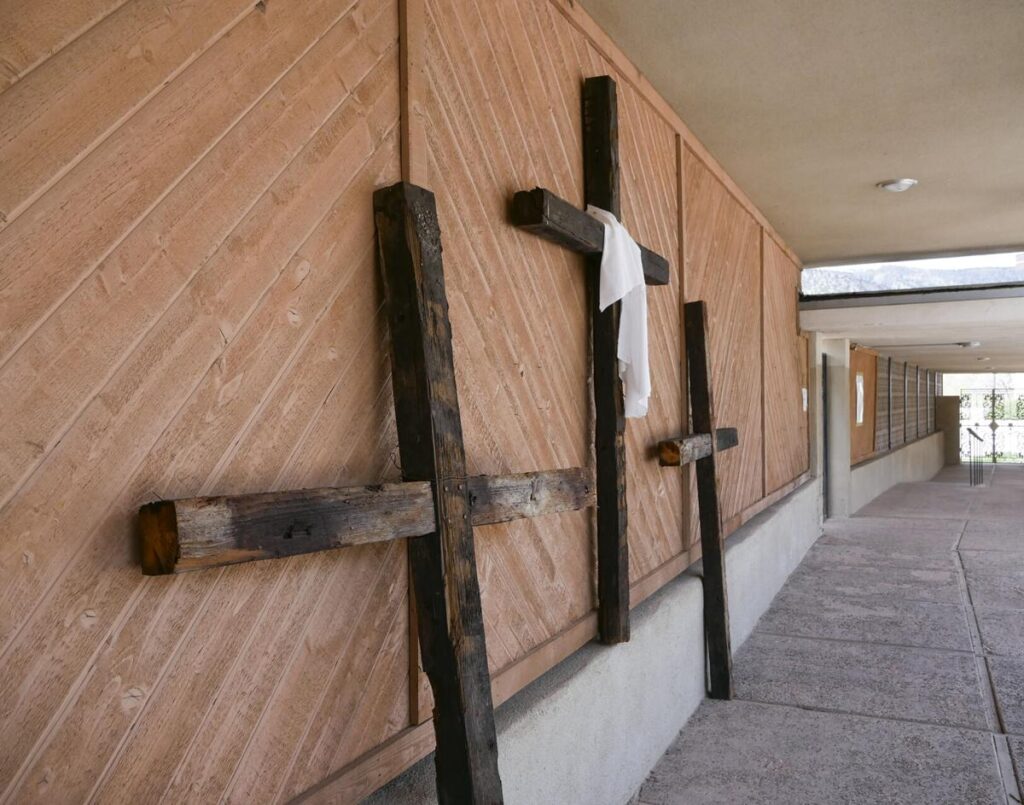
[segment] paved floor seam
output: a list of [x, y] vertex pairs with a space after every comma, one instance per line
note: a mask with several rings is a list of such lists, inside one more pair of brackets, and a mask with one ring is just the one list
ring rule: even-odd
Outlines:
[[886, 722], [894, 722], [946, 728], [961, 730], [982, 734], [993, 735], [992, 730], [986, 727], [975, 727], [950, 722], [934, 721], [893, 716], [885, 716], [874, 713], [867, 713], [843, 710], [837, 708], [770, 701], [743, 696], [736, 696], [733, 700], [778, 707], [788, 708], [805, 711], [869, 719]]

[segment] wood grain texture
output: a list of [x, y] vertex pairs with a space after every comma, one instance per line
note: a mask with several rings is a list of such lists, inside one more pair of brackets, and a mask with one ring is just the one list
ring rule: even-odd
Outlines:
[[713, 449], [711, 434], [695, 434], [671, 440], [665, 440], [658, 443], [659, 462], [660, 466], [678, 466], [694, 462], [701, 458], [711, 455], [714, 449], [720, 452], [733, 448], [739, 444], [738, 430], [734, 428], [718, 428], [715, 432]]
[[403, 182], [375, 191], [373, 200], [378, 256], [388, 314], [393, 391], [403, 480], [430, 482], [436, 526], [432, 532], [408, 540], [410, 568], [416, 601], [420, 651], [434, 697], [435, 761], [439, 803], [500, 803], [502, 799], [485, 633], [480, 596], [461, 421], [452, 350], [452, 335], [445, 284], [441, 237], [433, 193], [422, 188]]
[[[181, 0], [162, 1], [136, 0], [121, 6], [0, 95], [0, 228], [15, 219], [28, 205], [158, 91], [247, 16], [256, 13], [250, 0], [225, 0], [210, 8]], [[88, 97], [89, 103], [81, 104], [74, 101]]]
[[806, 344], [800, 337], [797, 325], [797, 293], [799, 285], [799, 268], [768, 234], [763, 234], [763, 331], [764, 463], [765, 493], [771, 493], [805, 472], [809, 465], [808, 421], [803, 404], [803, 364], [806, 354]]
[[[686, 209], [685, 264], [687, 300], [704, 300], [708, 310], [711, 371], [718, 423], [739, 428], [742, 437], [739, 449], [723, 454], [718, 462], [722, 516], [726, 521], [763, 496], [762, 373], [762, 343], [761, 232], [756, 222], [727, 192], [724, 186], [691, 151], [685, 153]], [[796, 360], [795, 348], [790, 356]]]
[[[395, 439], [372, 247], [371, 192], [399, 171], [397, 16], [386, 4], [305, 3], [248, 17], [215, 43], [0, 232], [5, 261], [4, 327], [18, 327], [20, 348], [0, 370], [0, 388], [20, 414], [4, 419], [3, 521], [3, 601], [0, 637], [0, 723], [9, 740], [0, 742], [0, 790], [15, 801], [130, 801], [235, 799], [262, 802], [302, 790], [406, 726], [406, 559], [401, 545], [355, 547], [343, 563], [323, 556], [283, 560], [277, 567], [221, 569], [203, 579], [140, 579], [132, 545], [135, 511], [144, 499], [399, 480], [390, 459]], [[345, 681], [374, 678], [370, 692]]]
[[[431, 485], [427, 481], [357, 487], [312, 489], [163, 501], [143, 505], [139, 513], [141, 567], [144, 574], [159, 575], [308, 553], [424, 535], [435, 530]], [[584, 508], [595, 504], [593, 473], [579, 468], [502, 476], [475, 476], [467, 479], [472, 525], [488, 525]]]
[[[584, 211], [577, 208], [542, 187], [531, 190], [519, 191], [513, 196], [510, 207], [511, 221], [515, 226], [582, 254], [600, 254], [604, 249], [604, 226]], [[669, 260], [638, 243], [640, 251], [646, 285], [668, 285], [670, 268]]]
[[[735, 208], [768, 223], [576, 3], [422, 1], [423, 105], [399, 95], [398, 2], [303, 0], [254, 4], [222, 35], [189, 50], [206, 21], [178, 30], [185, 4], [171, 4], [166, 29], [147, 29], [137, 65], [122, 42], [105, 51], [94, 44], [130, 16], [120, 0], [43, 0], [13, 5], [15, 24], [0, 16], [0, 63], [15, 65], [18, 85], [54, 88], [31, 102], [56, 127], [52, 151], [34, 157], [7, 191], [19, 206], [0, 234], [0, 581], [0, 797], [20, 802], [109, 801], [280, 802], [332, 779], [350, 800], [364, 795], [430, 751], [433, 731], [409, 708], [408, 560], [401, 544], [379, 544], [173, 577], [140, 579], [133, 541], [135, 511], [144, 500], [398, 482], [397, 443], [368, 197], [411, 165], [445, 181], [438, 199], [469, 473], [495, 475], [591, 465], [587, 297], [581, 259], [505, 225], [508, 198], [518, 189], [543, 185], [578, 207], [583, 201], [579, 90], [585, 75], [613, 74], [619, 83], [623, 221], [638, 240], [673, 261], [670, 285], [649, 292], [653, 395], [649, 417], [626, 427], [632, 604], [694, 561], [685, 474], [659, 470], [653, 444], [688, 431], [679, 309], [684, 283], [682, 244], [707, 201], [688, 202], [682, 164], [698, 157]], [[592, 512], [579, 511], [475, 529], [495, 702], [502, 700], [595, 635]], [[86, 54], [71, 84], [98, 87], [93, 109], [42, 78], [66, 69], [68, 54]], [[421, 115], [423, 137], [403, 166], [398, 125], [401, 110]], [[725, 531], [778, 498], [784, 487], [725, 520]], [[118, 63], [140, 71], [118, 87], [99, 82]], [[129, 0], [134, 15], [157, 6]], [[9, 153], [32, 151], [22, 136]]]
[[[876, 385], [878, 356], [870, 351], [853, 348], [850, 354], [850, 414], [851, 464], [855, 464], [874, 454], [876, 415], [875, 408], [877, 401]], [[862, 377], [863, 389], [863, 420], [858, 425], [857, 418], [856, 382], [858, 374]]]
[[[428, 98], [426, 120], [432, 176], [446, 176], [445, 191], [437, 196], [439, 220], [444, 234], [445, 275], [453, 330], [453, 346], [468, 467], [472, 474], [498, 474], [591, 464], [587, 383], [589, 372], [587, 302], [581, 257], [508, 225], [507, 205], [513, 191], [542, 184], [578, 206], [582, 201], [580, 69], [573, 74], [541, 67], [570, 45], [550, 29], [544, 4], [481, 4], [443, 0], [427, 3]], [[475, 529], [491, 671], [495, 674], [588, 613], [592, 607], [592, 512], [580, 512]], [[501, 104], [487, 101], [500, 94]]]
[[46, 59], [77, 38], [128, 0], [40, 0], [32, 3], [11, 2], [0, 4], [0, 91], [4, 90]]
[[906, 441], [909, 442], [917, 439], [923, 433], [920, 428], [919, 371], [917, 366], [908, 364], [906, 371], [906, 398], [907, 402], [906, 415]]
[[[696, 470], [703, 569], [702, 576], [704, 630], [708, 665], [708, 694], [712, 699], [733, 699], [732, 661], [725, 561], [725, 548], [719, 500], [719, 483], [716, 471], [717, 443], [711, 452], [696, 462]], [[716, 421], [712, 378], [710, 374], [710, 340], [708, 336], [707, 306], [703, 301], [687, 302], [684, 308], [684, 320], [690, 393], [690, 407], [694, 428], [698, 432], [713, 433]]]
[[[595, 456], [598, 618], [600, 638], [606, 645], [629, 641], [629, 559], [624, 394], [619, 374], [618, 344], [621, 303], [614, 303], [604, 310], [600, 309], [601, 255], [591, 254], [585, 257], [587, 272], [586, 282], [591, 305], [591, 348], [593, 364], [593, 391]], [[615, 82], [609, 75], [584, 78], [582, 93], [583, 123], [584, 203], [598, 207], [621, 219], [621, 203], [618, 100]]]

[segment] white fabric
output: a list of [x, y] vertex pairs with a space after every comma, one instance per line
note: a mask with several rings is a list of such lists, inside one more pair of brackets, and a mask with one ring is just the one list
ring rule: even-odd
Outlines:
[[615, 216], [609, 212], [591, 205], [586, 208], [590, 215], [604, 224], [604, 246], [601, 264], [599, 299], [599, 310], [604, 311], [609, 305], [621, 300], [617, 354], [619, 362], [619, 376], [624, 385], [624, 408], [626, 417], [637, 418], [646, 416], [651, 389], [648, 354], [646, 290], [640, 248]]

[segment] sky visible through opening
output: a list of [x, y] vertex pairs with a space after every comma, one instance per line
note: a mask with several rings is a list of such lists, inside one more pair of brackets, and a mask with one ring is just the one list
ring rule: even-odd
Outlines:
[[805, 268], [802, 272], [802, 293], [807, 296], [854, 293], [870, 293], [884, 291], [944, 287], [961, 287], [993, 284], [1024, 283], [1024, 252], [1005, 253], [873, 263], [862, 263], [834, 266]]

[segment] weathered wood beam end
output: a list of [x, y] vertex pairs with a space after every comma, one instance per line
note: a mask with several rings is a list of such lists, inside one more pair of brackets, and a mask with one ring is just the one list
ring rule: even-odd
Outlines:
[[722, 452], [735, 447], [739, 445], [738, 429], [733, 426], [728, 428], [717, 428], [715, 432], [715, 448], [717, 452]]
[[158, 501], [142, 506], [139, 511], [139, 526], [141, 567], [144, 575], [161, 575], [175, 572], [179, 556], [178, 532], [175, 505], [173, 501]]
[[660, 441], [658, 445], [659, 461], [660, 466], [679, 466], [691, 463], [712, 453], [712, 444], [710, 434], [693, 434], [676, 439]]
[[[603, 251], [604, 239], [603, 225], [593, 217], [546, 189], [536, 188], [514, 193], [510, 207], [510, 221], [517, 227], [583, 255], [599, 254]], [[645, 280], [647, 285], [667, 285], [670, 280], [670, 265], [667, 259], [640, 244]]]
[[[691, 463], [711, 455], [712, 449], [710, 434], [702, 433], [689, 435], [670, 440], [664, 440], [658, 443], [659, 462], [660, 466], [679, 466]], [[739, 441], [737, 428], [718, 428], [715, 432], [715, 451], [722, 452], [737, 446]]]

